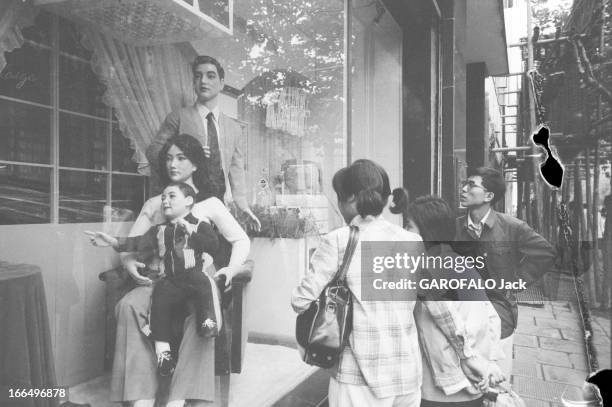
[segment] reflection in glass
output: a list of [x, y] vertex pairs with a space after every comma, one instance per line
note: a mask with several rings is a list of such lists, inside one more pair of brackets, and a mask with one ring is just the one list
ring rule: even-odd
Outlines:
[[61, 113], [59, 125], [60, 131], [60, 166], [102, 170], [107, 169], [107, 152], [108, 122], [74, 115], [66, 113]]
[[43, 104], [50, 104], [50, 50], [33, 45], [25, 44], [23, 46], [5, 54], [7, 64], [0, 73], [0, 95], [5, 95], [10, 97]]
[[229, 26], [229, 0], [199, 0], [198, 4], [201, 12], [209, 16], [218, 22], [227, 27]]
[[108, 118], [108, 108], [103, 102], [102, 97], [106, 88], [99, 80], [91, 69], [90, 63], [62, 55], [60, 55], [59, 80], [59, 96], [60, 108], [103, 118]]
[[343, 76], [344, 56], [343, 45], [344, 23], [343, 5], [341, 1], [314, 0], [307, 5], [299, 0], [263, 0], [255, 2], [238, 1], [234, 3], [234, 36], [200, 44], [208, 55], [221, 55], [226, 74], [226, 84], [242, 91], [237, 103], [238, 118], [248, 125], [247, 160], [247, 183], [249, 201], [256, 203], [260, 186], [265, 185], [269, 190], [270, 199], [260, 200], [270, 206], [300, 207], [300, 213], [314, 216], [321, 234], [342, 224], [342, 220], [333, 208], [336, 198], [331, 187], [331, 178], [337, 170], [346, 164], [346, 140], [343, 122]]
[[50, 127], [51, 113], [50, 109], [0, 99], [0, 159], [5, 160], [46, 164], [50, 163]]
[[112, 134], [112, 170], [114, 171], [136, 173], [137, 171], [138, 164], [132, 160], [134, 152], [130, 145], [130, 141], [122, 134], [117, 123], [113, 123]]
[[391, 185], [400, 185], [402, 180], [401, 153], [402, 73], [402, 31], [397, 23], [386, 9], [380, 0], [355, 0], [351, 3], [353, 15], [352, 23], [351, 88], [352, 125], [351, 132], [353, 159], [368, 158], [384, 165], [389, 174]]
[[106, 184], [107, 178], [106, 174], [65, 170], [60, 170], [59, 178], [59, 217], [60, 223], [77, 223], [102, 222], [104, 217], [104, 210], [106, 203]]
[[62, 52], [88, 60], [91, 58], [92, 52], [86, 49], [81, 43], [82, 34], [79, 32], [74, 24], [62, 18], [60, 18], [58, 26], [59, 26], [59, 37], [60, 51]]
[[0, 225], [50, 223], [50, 194], [51, 168], [46, 168], [21, 165], [0, 164]]
[[51, 33], [52, 25], [52, 15], [42, 9], [38, 14], [35, 19], [35, 25], [27, 26], [21, 29], [21, 32], [24, 38], [39, 44], [50, 46]]
[[112, 175], [112, 202], [111, 221], [134, 221], [144, 203], [145, 193], [146, 177], [135, 175]]

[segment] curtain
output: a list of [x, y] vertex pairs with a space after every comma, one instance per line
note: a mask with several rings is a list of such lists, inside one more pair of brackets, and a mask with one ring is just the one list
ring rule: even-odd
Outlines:
[[6, 62], [4, 54], [22, 46], [24, 42], [21, 29], [34, 23], [34, 19], [38, 13], [38, 9], [32, 7], [30, 3], [23, 0], [2, 0], [0, 3], [0, 73], [5, 68]]
[[192, 83], [192, 75], [190, 67], [190, 61], [176, 45], [166, 45], [135, 47], [114, 39], [102, 33], [85, 27], [80, 30], [84, 35], [81, 43], [93, 52], [92, 63], [93, 70], [107, 87], [103, 102], [114, 109], [123, 135], [129, 139], [135, 152], [133, 160], [139, 164], [138, 169], [139, 173], [147, 175], [151, 172], [145, 156], [146, 149], [150, 144], [166, 115], [173, 110], [193, 103], [195, 99]]

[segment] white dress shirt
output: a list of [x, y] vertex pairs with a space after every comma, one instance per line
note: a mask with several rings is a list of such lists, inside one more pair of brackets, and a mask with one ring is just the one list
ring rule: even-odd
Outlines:
[[467, 215], [468, 229], [472, 231], [476, 234], [479, 239], [482, 233], [484, 223], [485, 224], [488, 217], [491, 212], [490, 208], [485, 215], [483, 217], [477, 225], [471, 218], [470, 214]]
[[219, 146], [221, 146], [221, 137], [222, 137], [219, 126], [219, 119], [220, 111], [218, 105], [211, 111], [205, 106], [197, 103], [197, 109], [202, 119], [202, 121], [205, 132], [206, 145], [209, 145], [208, 136], [208, 120], [207, 118], [208, 114], [212, 112], [214, 119], [213, 123], [217, 132]]

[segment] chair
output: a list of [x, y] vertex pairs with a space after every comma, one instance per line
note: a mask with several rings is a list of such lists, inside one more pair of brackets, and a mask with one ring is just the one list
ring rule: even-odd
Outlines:
[[[253, 262], [249, 259], [236, 274], [233, 278], [231, 290], [222, 296], [223, 315], [227, 330], [230, 352], [230, 369], [228, 373], [220, 376], [222, 405], [227, 405], [229, 398], [229, 391], [230, 373], [241, 373], [248, 333], [246, 326], [246, 296], [249, 282], [251, 281], [253, 269]], [[116, 324], [114, 309], [118, 301], [135, 286], [131, 279], [120, 267], [99, 274], [100, 280], [106, 282], [106, 315], [105, 326], [106, 330], [105, 351], [105, 368], [109, 369], [112, 365], [115, 344]]]

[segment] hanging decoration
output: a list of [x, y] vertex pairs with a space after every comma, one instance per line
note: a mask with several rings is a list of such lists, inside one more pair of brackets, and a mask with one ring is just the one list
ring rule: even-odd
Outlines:
[[295, 136], [302, 137], [306, 134], [307, 118], [309, 114], [308, 105], [308, 94], [304, 89], [296, 87], [284, 87], [284, 88], [273, 90], [269, 92], [264, 96], [263, 101], [266, 106], [266, 127], [284, 131]]

